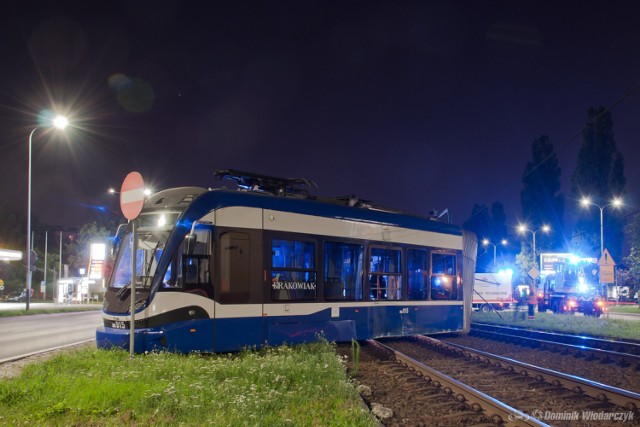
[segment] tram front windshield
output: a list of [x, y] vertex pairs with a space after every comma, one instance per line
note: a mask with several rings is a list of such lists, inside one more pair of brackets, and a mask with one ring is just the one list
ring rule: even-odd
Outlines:
[[[152, 233], [137, 232], [136, 269], [136, 286], [146, 288], [150, 287], [152, 278], [154, 274], [163, 251], [170, 231], [162, 232], [156, 231]], [[121, 288], [130, 285], [132, 273], [132, 235], [131, 231], [127, 231], [124, 235], [120, 243], [119, 255], [114, 270], [111, 286], [113, 288]]]

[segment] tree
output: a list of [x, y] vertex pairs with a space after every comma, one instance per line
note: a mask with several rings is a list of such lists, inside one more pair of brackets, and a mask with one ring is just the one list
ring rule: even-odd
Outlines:
[[66, 246], [67, 252], [67, 261], [71, 270], [76, 271], [82, 268], [87, 268], [90, 258], [90, 244], [96, 242], [108, 242], [115, 232], [115, 225], [111, 222], [91, 222], [83, 226], [78, 233], [77, 237], [69, 240]]
[[560, 250], [564, 245], [563, 219], [564, 213], [564, 196], [560, 193], [561, 183], [560, 179], [561, 169], [553, 146], [548, 137], [544, 135], [534, 140], [531, 150], [532, 158], [526, 165], [522, 178], [523, 188], [521, 192], [521, 213], [523, 222], [533, 229], [539, 228], [546, 224], [550, 226], [552, 233], [538, 233], [537, 249]]
[[[624, 160], [622, 154], [617, 151], [614, 135], [611, 112], [602, 107], [596, 109], [592, 108], [588, 111], [586, 124], [583, 130], [583, 143], [578, 155], [577, 165], [572, 178], [571, 194], [576, 203], [574, 208], [576, 221], [572, 234], [572, 244], [575, 252], [585, 255], [600, 256], [600, 216], [592, 205], [589, 209], [580, 208], [578, 204], [583, 197], [588, 196], [598, 205], [603, 206], [607, 204], [615, 197], [624, 197], [626, 181], [624, 174]], [[620, 259], [622, 251], [623, 235], [623, 218], [620, 212], [609, 207], [604, 214], [605, 245], [614, 259]]]

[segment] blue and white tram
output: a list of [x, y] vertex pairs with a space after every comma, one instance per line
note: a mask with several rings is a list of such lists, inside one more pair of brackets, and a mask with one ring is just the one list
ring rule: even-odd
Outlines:
[[[469, 331], [476, 244], [475, 236], [453, 225], [435, 220], [381, 209], [349, 199], [320, 199], [292, 189], [300, 180], [280, 179], [222, 170], [218, 175], [237, 180], [245, 190], [211, 190], [193, 187], [164, 190], [148, 198], [137, 221], [134, 351], [139, 353], [152, 350], [221, 352], [236, 351], [245, 347], [314, 341], [321, 333], [328, 341], [346, 341], [382, 337]], [[104, 324], [96, 332], [97, 347], [102, 348], [118, 347], [129, 349], [132, 263], [132, 232], [130, 224], [118, 242], [114, 268], [105, 295], [103, 311]]]

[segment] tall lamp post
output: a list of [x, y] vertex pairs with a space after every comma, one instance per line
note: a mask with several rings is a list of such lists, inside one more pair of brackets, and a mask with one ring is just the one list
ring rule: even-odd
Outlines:
[[[32, 172], [32, 142], [33, 136], [38, 129], [37, 127], [30, 132], [28, 142], [28, 200], [27, 223], [27, 236], [26, 259], [27, 268], [26, 281], [27, 286], [26, 305], [26, 310], [29, 310], [31, 291], [32, 268], [31, 263], [31, 202]], [[68, 119], [62, 116], [57, 116], [52, 120], [51, 124], [58, 129], [64, 129], [68, 124]]]
[[536, 258], [536, 234], [541, 231], [545, 233], [547, 233], [551, 230], [549, 225], [543, 225], [540, 229], [533, 231], [535, 230], [530, 230], [526, 225], [522, 224], [521, 223], [518, 227], [518, 231], [522, 234], [528, 232], [532, 234], [532, 243], [533, 255], [534, 265], [537, 263]]
[[[485, 246], [492, 245], [494, 249], [493, 259], [493, 263], [494, 269], [495, 271], [496, 265], [496, 261], [497, 245], [493, 243], [491, 243], [488, 239], [484, 239], [481, 243]], [[507, 241], [506, 239], [502, 239], [500, 243], [501, 244], [505, 246], [507, 245]]]
[[589, 197], [583, 197], [580, 204], [584, 207], [591, 205], [598, 207], [600, 211], [600, 237], [601, 257], [604, 253], [604, 231], [603, 212], [605, 208], [611, 206], [615, 208], [621, 207], [623, 203], [622, 199], [616, 197], [609, 204], [600, 205], [593, 203]]

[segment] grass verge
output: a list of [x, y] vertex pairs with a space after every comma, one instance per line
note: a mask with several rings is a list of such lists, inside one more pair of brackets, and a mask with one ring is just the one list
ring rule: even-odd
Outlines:
[[623, 313], [636, 314], [640, 314], [640, 306], [636, 304], [630, 305], [624, 304], [626, 305], [610, 305], [609, 308], [609, 312], [612, 313]]
[[610, 338], [631, 339], [636, 340], [640, 339], [640, 321], [608, 318], [605, 316], [598, 318], [587, 316], [568, 314], [536, 313], [535, 319], [521, 318], [517, 316], [511, 311], [505, 311], [500, 313], [502, 317], [493, 312], [472, 312], [472, 322], [492, 323], [502, 325], [510, 325], [520, 327], [550, 331]]
[[87, 348], [57, 356], [43, 363], [28, 365], [19, 377], [0, 381], [0, 425], [109, 426], [134, 425], [141, 426], [176, 425], [197, 426], [201, 425], [230, 426], [258, 425], [265, 426], [372, 426], [376, 424], [375, 418], [360, 401], [333, 346], [325, 342], [291, 347], [286, 346], [258, 351], [246, 351], [231, 355], [218, 355], [151, 353], [130, 358], [129, 353], [121, 350], [107, 351]]
[[60, 313], [69, 312], [92, 311], [102, 310], [102, 305], [96, 305], [93, 307], [75, 307], [71, 306], [55, 308], [43, 308], [35, 309], [31, 308], [28, 310], [24, 309], [8, 310], [0, 310], [0, 317], [11, 317], [27, 315], [46, 314]]

